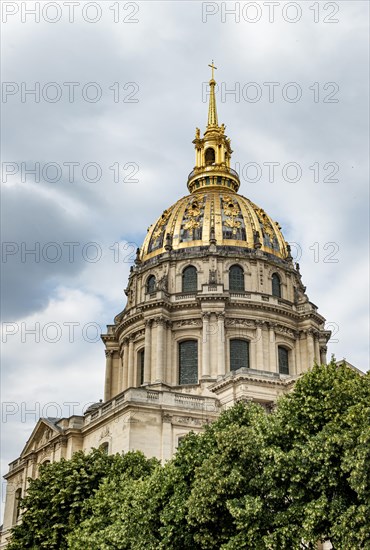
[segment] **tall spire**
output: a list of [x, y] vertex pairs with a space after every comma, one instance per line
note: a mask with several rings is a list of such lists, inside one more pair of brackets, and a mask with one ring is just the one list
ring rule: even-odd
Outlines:
[[214, 66], [214, 62], [212, 59], [212, 64], [208, 65], [212, 70], [212, 74], [210, 82], [209, 80], [210, 90], [210, 96], [208, 116], [208, 121], [207, 128], [211, 127], [218, 126], [218, 121], [216, 104], [215, 93], [215, 88], [216, 82], [214, 79], [214, 69], [218, 68]]
[[215, 86], [214, 71], [216, 68], [213, 61], [209, 66], [212, 70], [211, 80], [209, 81], [210, 87], [210, 96], [208, 118], [208, 123], [202, 138], [200, 128], [196, 128], [195, 135], [193, 142], [195, 149], [195, 164], [194, 168], [188, 177], [188, 181], [187, 185], [190, 192], [194, 192], [221, 188], [236, 192], [238, 191], [240, 184], [239, 176], [236, 171], [231, 168], [230, 164], [232, 152], [230, 140], [225, 134], [226, 127], [224, 124], [218, 125], [218, 121], [215, 96]]

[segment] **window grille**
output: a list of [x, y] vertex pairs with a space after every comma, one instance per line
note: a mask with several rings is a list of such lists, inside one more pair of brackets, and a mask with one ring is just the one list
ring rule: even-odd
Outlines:
[[197, 271], [195, 267], [193, 266], [188, 266], [183, 270], [182, 277], [182, 292], [196, 292], [197, 290]]
[[229, 290], [232, 291], [243, 291], [245, 290], [244, 283], [244, 274], [243, 270], [240, 266], [236, 265], [230, 267], [229, 274]]
[[230, 342], [230, 371], [238, 370], [240, 368], [249, 368], [249, 342], [245, 340], [237, 339], [231, 339]]
[[190, 340], [179, 343], [179, 385], [192, 384], [198, 384], [198, 346], [197, 341], [193, 340]]
[[279, 373], [282, 374], [289, 374], [289, 353], [287, 349], [283, 347], [279, 346], [278, 349], [278, 353]]
[[144, 383], [144, 367], [145, 351], [143, 348], [142, 350], [140, 350], [138, 360], [139, 381], [139, 385], [143, 385]]
[[156, 289], [156, 279], [154, 275], [152, 275], [148, 278], [147, 283], [147, 291], [150, 295], [150, 293], [154, 293]]
[[281, 298], [281, 285], [280, 278], [278, 274], [274, 273], [272, 276], [272, 295], [276, 297]]

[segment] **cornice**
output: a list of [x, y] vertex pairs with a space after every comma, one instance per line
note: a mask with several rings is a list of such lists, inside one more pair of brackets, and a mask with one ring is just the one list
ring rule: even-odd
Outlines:
[[217, 394], [220, 390], [224, 389], [229, 386], [234, 386], [242, 382], [247, 382], [253, 385], [260, 385], [274, 387], [278, 387], [287, 388], [294, 385], [298, 377], [290, 377], [286, 379], [283, 379], [276, 377], [271, 376], [271, 378], [265, 375], [259, 375], [256, 373], [251, 374], [243, 373], [236, 374], [229, 374], [221, 380], [209, 386], [209, 390]]

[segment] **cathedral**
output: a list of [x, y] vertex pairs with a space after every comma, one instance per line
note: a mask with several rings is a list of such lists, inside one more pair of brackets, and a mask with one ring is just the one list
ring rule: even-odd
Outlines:
[[19, 457], [11, 463], [6, 477], [7, 489], [3, 531], [0, 548], [5, 548], [9, 529], [20, 520], [19, 500], [27, 491], [27, 479], [36, 477], [39, 464], [71, 457], [75, 451], [100, 447], [110, 453], [139, 450], [164, 462], [172, 457], [181, 439], [190, 431], [200, 432], [204, 424], [214, 421], [221, 411], [240, 400], [255, 401], [270, 411], [278, 397], [290, 391], [296, 379], [315, 362], [326, 362], [326, 346], [331, 333], [324, 328], [325, 320], [307, 296], [298, 265], [294, 263], [280, 226], [260, 207], [238, 193], [240, 183], [238, 173], [231, 168], [231, 140], [225, 133], [225, 125], [218, 122], [215, 93], [214, 67], [212, 63], [207, 127], [203, 133], [196, 127], [194, 140], [195, 164], [187, 179], [188, 194], [166, 209], [150, 227], [131, 269], [126, 290], [127, 303], [102, 336], [106, 358], [104, 400], [89, 407], [83, 416], [64, 418], [40, 418]]

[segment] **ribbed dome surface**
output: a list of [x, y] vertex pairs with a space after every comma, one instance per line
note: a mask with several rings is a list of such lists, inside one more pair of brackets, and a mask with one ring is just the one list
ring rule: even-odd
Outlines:
[[248, 199], [234, 192], [222, 189], [214, 189], [209, 191], [200, 190], [182, 198], [162, 213], [161, 217], [150, 227], [142, 248], [140, 257], [141, 261], [146, 261], [165, 252], [165, 245], [170, 243], [173, 250], [178, 250], [209, 245], [211, 238], [219, 246], [241, 247], [249, 249], [257, 248], [281, 258], [287, 257], [287, 245], [280, 230], [279, 224], [275, 222], [260, 208]]

